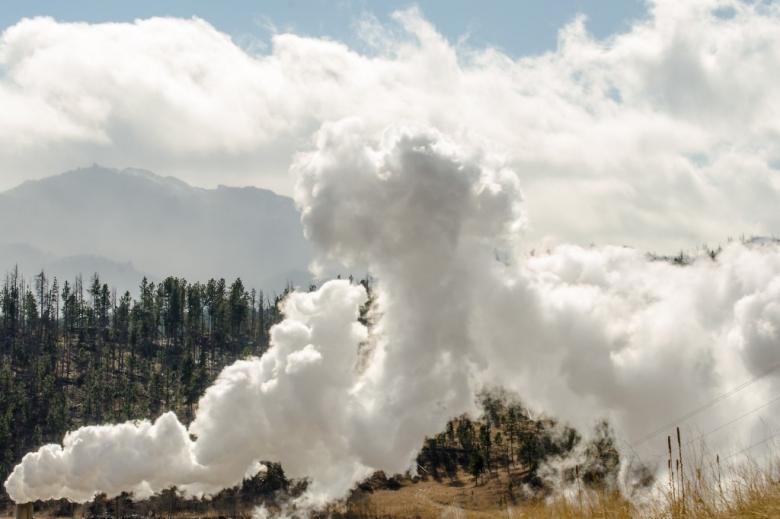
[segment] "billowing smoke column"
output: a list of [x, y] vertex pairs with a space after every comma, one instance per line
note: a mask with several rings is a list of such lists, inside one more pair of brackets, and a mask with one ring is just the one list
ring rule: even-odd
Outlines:
[[[367, 297], [363, 287], [332, 280], [313, 293], [292, 293], [284, 303], [285, 320], [272, 329], [272, 347], [263, 357], [238, 362], [224, 370], [200, 401], [195, 419], [187, 430], [171, 412], [154, 421], [82, 428], [67, 435], [62, 445], [49, 445], [24, 457], [4, 485], [15, 502], [61, 497], [83, 502], [97, 492], [133, 491], [138, 498], [174, 485], [191, 494], [212, 493], [261, 470], [260, 460], [280, 460], [291, 477], [309, 476], [311, 483], [301, 504], [315, 507], [342, 495], [373, 470], [403, 471], [411, 464], [424, 436], [440, 431], [449, 417], [473, 410], [474, 392], [489, 383], [518, 391], [530, 404], [582, 427], [608, 417], [628, 443], [780, 362], [777, 349], [780, 320], [780, 250], [774, 245], [729, 244], [715, 261], [705, 255], [685, 267], [649, 260], [643, 253], [623, 247], [587, 248], [564, 245], [542, 255], [522, 255], [519, 240], [524, 220], [517, 176], [484, 148], [459, 145], [428, 128], [395, 127], [376, 138], [353, 119], [325, 125], [318, 134], [315, 151], [297, 156], [293, 170], [298, 179], [296, 197], [308, 238], [320, 249], [322, 261], [368, 269], [377, 280], [371, 334], [357, 319]], [[776, 387], [776, 377], [767, 376], [746, 391], [716, 405], [694, 425], [701, 433], [763, 402]], [[740, 440], [754, 433], [755, 421], [744, 420], [723, 431]], [[647, 461], [663, 451], [660, 442], [634, 446]]]
[[497, 245], [518, 230], [520, 216], [516, 176], [495, 166], [477, 152], [467, 155], [433, 131], [389, 131], [380, 144], [366, 142], [357, 123], [348, 120], [320, 131], [317, 151], [299, 158], [296, 169], [300, 177], [297, 195], [308, 235], [328, 256], [349, 264], [367, 265], [380, 280], [377, 309], [378, 321], [372, 338], [357, 320], [359, 307], [367, 301], [364, 288], [332, 280], [313, 293], [294, 293], [284, 304], [285, 320], [272, 329], [270, 351], [260, 359], [243, 360], [225, 369], [199, 402], [196, 417], [187, 431], [170, 412], [154, 422], [83, 428], [68, 435], [62, 445], [50, 445], [26, 456], [5, 484], [15, 502], [56, 497], [85, 501], [98, 491], [112, 495], [126, 489], [141, 497], [175, 484], [187, 493], [208, 493], [236, 484], [259, 469], [258, 460], [280, 460], [291, 476], [312, 478], [305, 500], [315, 505], [344, 494], [357, 481], [379, 468], [401, 472], [409, 466], [423, 436], [442, 428], [448, 418], [472, 408], [475, 377], [472, 372], [473, 343], [468, 324], [478, 291], [472, 265], [492, 263]]

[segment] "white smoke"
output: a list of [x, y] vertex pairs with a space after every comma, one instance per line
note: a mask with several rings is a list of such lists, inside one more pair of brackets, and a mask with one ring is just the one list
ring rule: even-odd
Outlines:
[[[358, 322], [359, 308], [366, 302], [366, 291], [345, 281], [330, 281], [313, 293], [293, 293], [284, 304], [285, 320], [272, 329], [272, 348], [260, 359], [243, 360], [225, 369], [201, 400], [189, 431], [168, 413], [155, 422], [84, 428], [68, 435], [62, 446], [50, 445], [26, 456], [5, 483], [15, 502], [62, 497], [82, 502], [98, 491], [113, 495], [125, 489], [142, 496], [175, 485], [190, 494], [212, 493], [258, 471], [261, 460], [279, 460], [291, 477], [310, 477], [311, 485], [299, 504], [316, 507], [345, 495], [355, 483], [376, 469], [396, 473], [409, 467], [425, 436], [441, 431], [449, 418], [474, 409], [474, 393], [486, 384], [512, 388], [533, 406], [584, 428], [600, 417], [609, 418], [627, 443], [757, 375], [774, 363], [780, 325], [780, 249], [775, 245], [728, 244], [715, 261], [705, 254], [686, 267], [648, 259], [642, 252], [627, 248], [562, 246], [543, 254], [524, 255], [521, 246], [524, 217], [517, 177], [497, 155], [477, 144], [465, 149], [429, 127], [395, 126], [377, 136], [354, 119], [324, 125], [317, 136], [314, 150], [295, 158], [296, 196], [308, 238], [319, 248], [322, 260], [367, 268], [377, 280], [371, 333]], [[686, 423], [691, 435], [704, 433], [767, 400], [779, 379], [769, 376]], [[737, 443], [762, 434], [756, 416], [719, 431]], [[634, 446], [647, 461], [664, 452], [662, 439]], [[708, 436], [722, 448], [726, 441]]]
[[311, 497], [332, 497], [344, 492], [356, 480], [369, 474], [352, 453], [348, 434], [352, 410], [344, 400], [354, 382], [353, 368], [356, 362], [358, 345], [366, 338], [366, 328], [356, 321], [359, 309], [366, 299], [365, 288], [342, 281], [331, 281], [314, 293], [292, 293], [284, 303], [285, 321], [272, 329], [272, 348], [261, 359], [253, 358], [228, 366], [200, 400], [196, 417], [188, 431], [171, 412], [163, 415], [153, 424], [146, 422], [83, 428], [67, 435], [62, 445], [48, 445], [26, 456], [4, 484], [13, 501], [26, 502], [38, 499], [61, 498], [84, 502], [100, 491], [110, 496], [129, 490], [141, 498], [176, 484], [187, 495], [211, 493], [236, 484], [260, 470], [259, 460], [285, 460], [284, 469], [294, 476], [312, 476]]

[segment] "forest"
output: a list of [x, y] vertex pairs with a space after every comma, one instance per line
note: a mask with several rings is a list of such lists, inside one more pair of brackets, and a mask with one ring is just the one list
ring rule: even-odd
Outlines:
[[0, 295], [0, 479], [4, 479], [25, 453], [45, 443], [60, 442], [65, 432], [83, 425], [153, 417], [172, 409], [185, 421], [191, 421], [197, 400], [223, 367], [246, 355], [261, 355], [268, 346], [268, 330], [280, 317], [279, 304], [286, 293], [270, 295], [247, 289], [239, 278], [229, 284], [223, 279], [194, 284], [171, 276], [157, 283], [142, 279], [137, 298], [128, 293], [118, 294], [96, 275], [86, 282], [79, 278], [61, 283], [42, 272], [28, 282], [16, 269], [6, 276]]
[[[269, 346], [269, 328], [281, 319], [280, 305], [288, 290], [272, 295], [245, 287], [239, 278], [230, 283], [220, 278], [201, 283], [170, 276], [157, 283], [141, 280], [136, 298], [128, 292], [119, 295], [95, 274], [86, 284], [81, 278], [62, 282], [41, 272], [28, 281], [15, 269], [6, 275], [0, 296], [0, 478], [4, 480], [24, 454], [46, 443], [60, 443], [65, 433], [79, 426], [154, 417], [173, 409], [185, 424], [192, 420], [197, 401], [223, 367], [242, 357], [263, 354]], [[548, 458], [569, 455], [581, 442], [580, 433], [549, 418], [537, 417], [499, 389], [481, 394], [482, 417], [455, 417], [441, 434], [424, 441], [417, 462], [419, 477], [452, 482], [465, 477], [476, 486], [493, 477], [506, 485], [507, 499], [515, 499], [519, 488], [544, 490], [547, 484], [539, 470]], [[171, 513], [174, 506], [191, 511], [217, 510], [224, 515], [238, 515], [237, 510], [263, 501], [295, 496], [305, 488], [306, 481], [288, 481], [282, 466], [269, 459], [266, 472], [208, 500], [182, 500], [173, 490], [142, 503], [131, 503], [130, 496], [108, 501], [99, 496], [88, 506], [90, 515], [138, 513]], [[602, 423], [584, 450], [586, 465], [568, 467], [570, 479], [575, 474], [586, 484], [607, 485], [614, 478], [620, 462], [608, 424]], [[358, 493], [396, 486], [399, 476], [376, 475], [354, 490]], [[74, 512], [71, 505], [64, 502], [48, 504], [66, 516]], [[11, 505], [3, 489], [0, 504]], [[354, 281], [363, 284], [371, 294], [369, 279]]]

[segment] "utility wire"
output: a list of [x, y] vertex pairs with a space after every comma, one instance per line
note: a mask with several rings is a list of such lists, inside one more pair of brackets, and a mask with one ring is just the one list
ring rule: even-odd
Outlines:
[[718, 403], [730, 397], [748, 387], [764, 377], [780, 368], [780, 363], [777, 363], [761, 373], [718, 396], [701, 406], [696, 408], [650, 432], [644, 436], [637, 439], [632, 443], [633, 447], [641, 445], [671, 427], [679, 424], [706, 410], [711, 408]]
[[777, 402], [780, 401], [780, 396], [778, 396], [766, 402], [760, 406], [744, 413], [738, 417], [731, 420], [701, 435], [686, 443], [686, 446], [705, 437], [718, 431], [728, 426], [733, 424], [746, 417]]
[[[757, 407], [748, 411], [737, 417], [727, 422], [722, 424], [707, 432], [697, 436], [683, 444], [683, 447], [687, 447], [702, 439], [731, 425], [749, 416], [754, 413], [780, 401], [780, 396], [778, 396]], [[663, 459], [667, 454], [662, 454], [649, 459]]]
[[731, 454], [722, 459], [726, 460], [744, 453], [756, 447], [766, 443], [775, 438], [780, 436], [780, 430], [762, 440], [747, 447], [741, 450]]

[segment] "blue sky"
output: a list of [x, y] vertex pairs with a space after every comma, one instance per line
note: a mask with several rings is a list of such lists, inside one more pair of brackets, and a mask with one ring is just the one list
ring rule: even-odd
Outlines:
[[96, 0], [57, 1], [29, 0], [4, 0], [0, 14], [0, 27], [6, 28], [24, 17], [47, 15], [62, 21], [126, 21], [153, 16], [200, 17], [232, 36], [239, 44], [258, 39], [268, 39], [270, 23], [280, 30], [290, 30], [300, 34], [324, 36], [354, 45], [353, 22], [363, 14], [369, 13], [384, 21], [392, 11], [417, 4], [429, 20], [453, 42], [468, 34], [470, 43], [476, 46], [490, 45], [499, 47], [512, 56], [532, 54], [555, 48], [558, 29], [579, 13], [587, 15], [589, 31], [600, 37], [627, 29], [632, 20], [644, 17], [647, 8], [642, 0], [527, 0], [480, 2], [465, 0], [408, 2], [354, 0], [331, 1], [319, 0], [272, 0], [263, 2], [247, 0], [220, 2], [205, 0], [172, 0], [164, 1], [142, 0], [131, 2]]
[[[650, 14], [644, 0], [473, 2], [419, 2], [420, 14], [408, 11], [400, 24], [387, 20], [391, 12], [414, 5], [408, 2], [314, 1], [153, 2], [0, 0], [0, 25], [21, 24], [2, 38], [0, 53], [0, 189], [94, 163], [117, 168], [136, 167], [179, 178], [200, 187], [253, 185], [292, 195], [295, 178], [289, 171], [299, 153], [311, 151], [316, 135], [342, 120], [360, 120], [373, 140], [407, 123], [433, 128], [469, 151], [475, 143], [495, 151], [519, 175], [534, 241], [629, 244], [651, 250], [675, 252], [694, 243], [720, 243], [726, 236], [778, 234], [780, 185], [777, 175], [780, 92], [770, 71], [780, 70], [780, 8], [738, 0], [653, 0]], [[377, 17], [382, 46], [370, 48], [356, 38], [356, 23], [366, 15]], [[586, 15], [591, 38], [578, 29], [567, 32], [565, 44], [557, 49], [558, 31], [579, 14]], [[92, 26], [53, 22], [35, 15], [49, 15], [60, 22], [130, 21], [155, 16], [171, 17], [133, 24]], [[243, 52], [203, 24], [190, 22], [193, 15], [206, 20], [251, 53]], [[269, 49], [270, 28], [312, 38], [281, 38]], [[450, 46], [424, 34], [427, 21], [450, 40]], [[327, 44], [322, 37], [343, 41], [345, 46]], [[465, 35], [470, 38], [465, 46], [452, 45]], [[508, 59], [491, 49], [499, 48], [517, 60]], [[606, 36], [617, 33], [622, 37], [604, 42]]]

